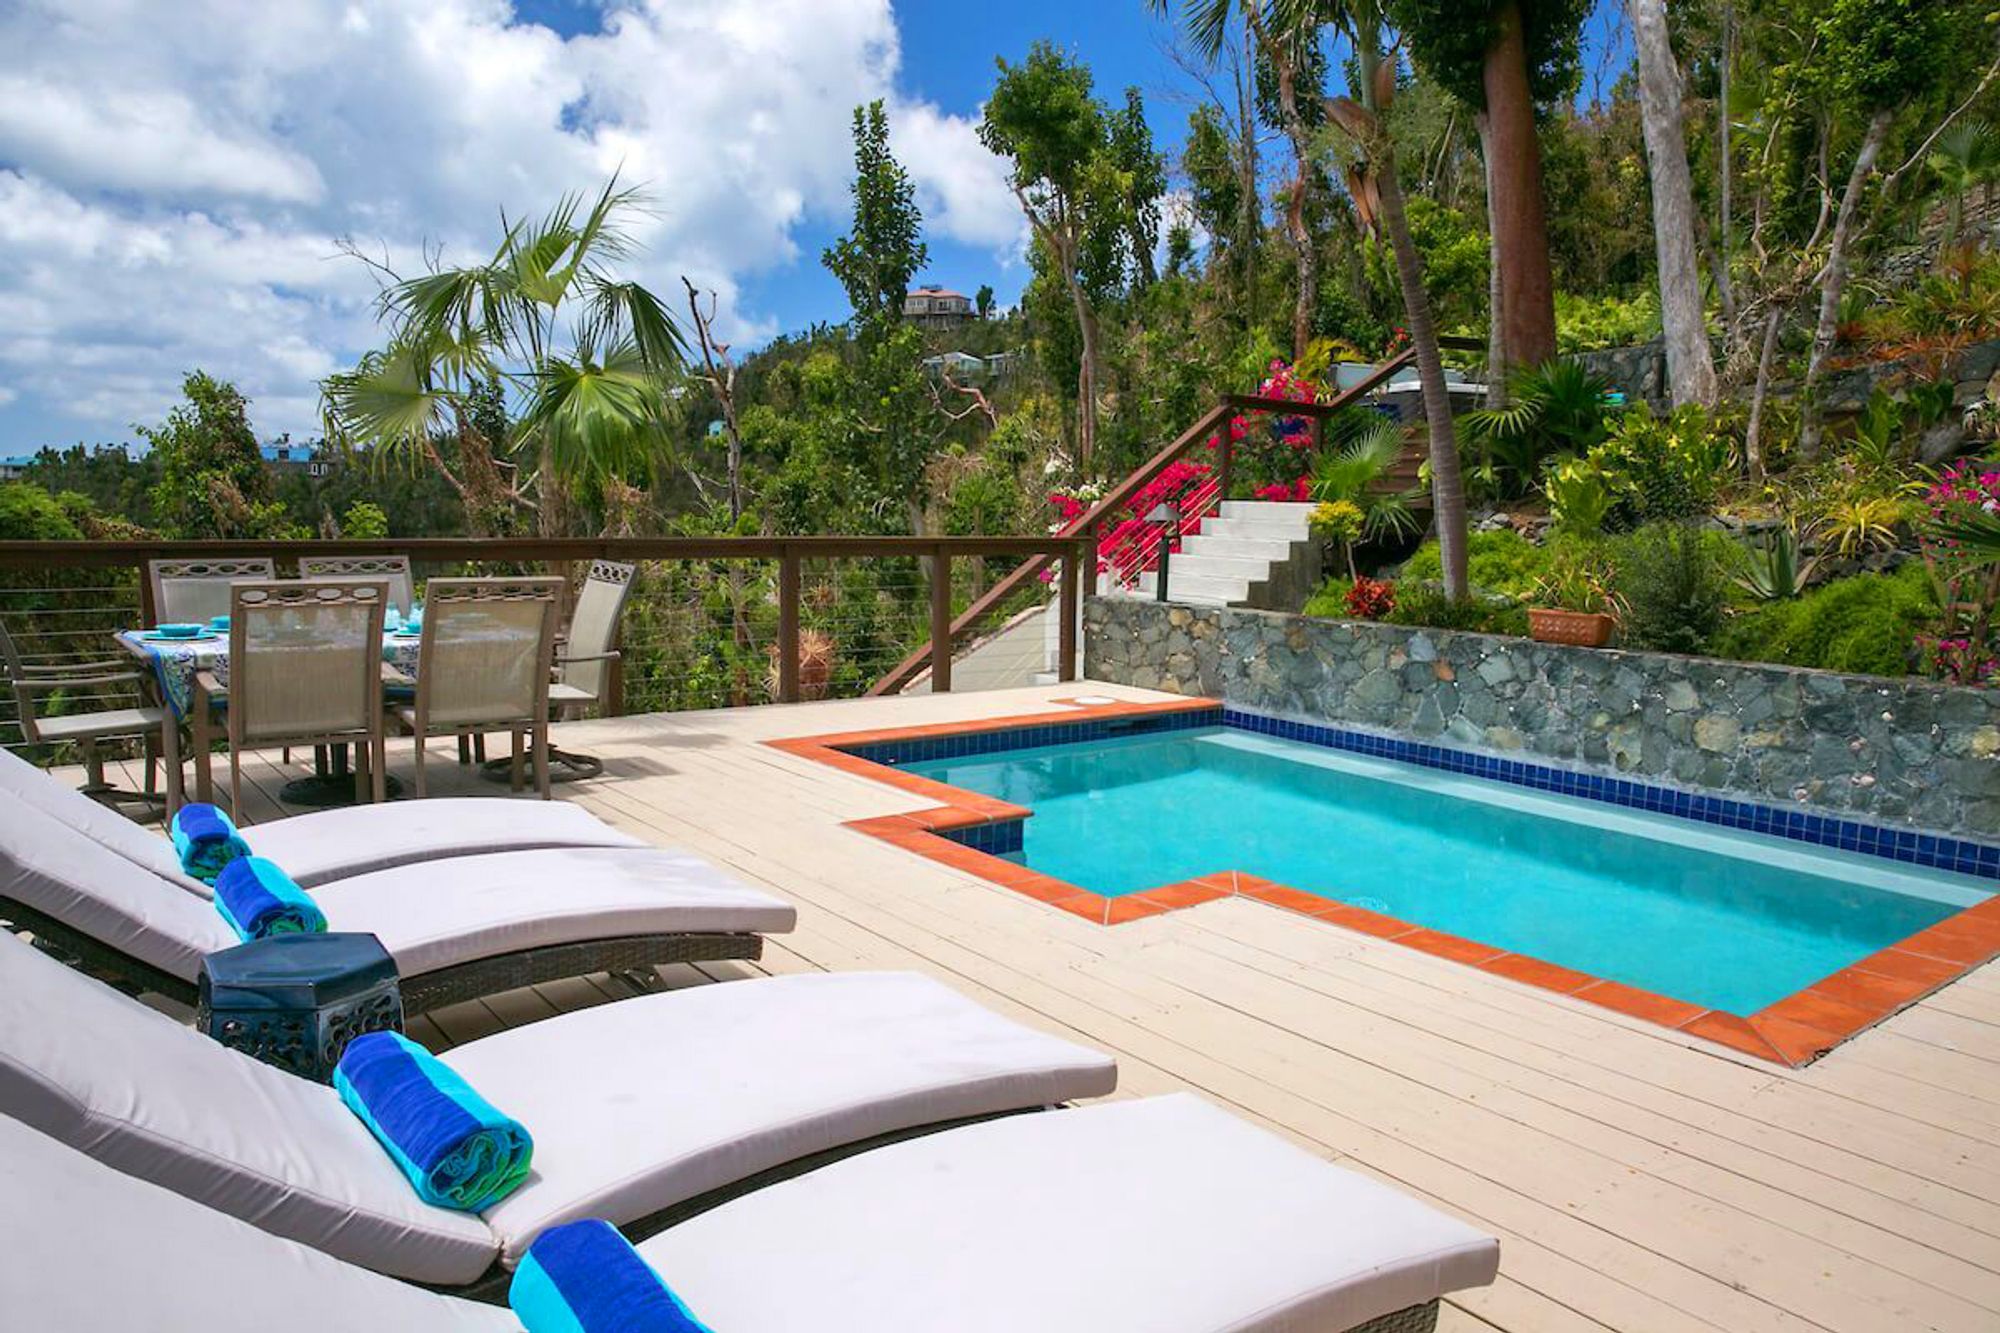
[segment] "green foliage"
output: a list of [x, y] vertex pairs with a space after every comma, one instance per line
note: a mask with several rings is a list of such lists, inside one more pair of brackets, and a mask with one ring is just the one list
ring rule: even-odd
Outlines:
[[1649, 288], [1628, 297], [1609, 292], [1595, 297], [1558, 292], [1555, 302], [1559, 351], [1567, 353], [1631, 346], [1657, 338], [1661, 331], [1661, 315], [1657, 291]]
[[[1548, 548], [1531, 543], [1510, 528], [1487, 532], [1473, 532], [1468, 539], [1468, 569], [1470, 585], [1478, 592], [1518, 600], [1527, 598], [1535, 591], [1548, 571], [1551, 557]], [[1442, 583], [1441, 553], [1435, 540], [1426, 543], [1402, 565], [1400, 577], [1408, 581]]]
[[355, 540], [373, 540], [386, 539], [391, 535], [387, 513], [378, 505], [370, 501], [358, 500], [348, 506], [340, 519], [340, 534], [343, 538]]
[[1233, 147], [1218, 110], [1204, 101], [1189, 115], [1187, 135], [1182, 149], [1181, 166], [1189, 184], [1189, 202], [1196, 221], [1210, 237], [1222, 244], [1236, 232], [1240, 215], [1242, 178], [1238, 173]]
[[1896, 105], [1925, 90], [1941, 75], [1950, 56], [1949, 35], [1954, 23], [1950, 5], [1934, 0], [1824, 0], [1814, 5], [1813, 29], [1823, 47], [1814, 81], [1852, 108], [1865, 113]]
[[1516, 602], [1477, 595], [1456, 601], [1446, 596], [1441, 583], [1406, 579], [1396, 582], [1396, 603], [1385, 618], [1389, 623], [1485, 633], [1524, 636], [1528, 631], [1526, 611]]
[[1707, 534], [1687, 523], [1658, 523], [1639, 529], [1620, 544], [1618, 591], [1627, 608], [1623, 624], [1625, 635], [1634, 646], [1659, 651], [1693, 654], [1706, 652], [1719, 629], [1728, 600], [1735, 546], [1718, 534]]
[[[1430, 76], [1471, 107], [1484, 108], [1483, 74], [1487, 53], [1497, 35], [1497, 17], [1504, 0], [1388, 0], [1385, 9], [1412, 49], [1415, 60]], [[1531, 93], [1539, 101], [1555, 101], [1573, 91], [1580, 71], [1580, 31], [1593, 6], [1592, 0], [1519, 0]]]
[[1731, 618], [1714, 641], [1715, 652], [1724, 657], [1854, 673], [1897, 676], [1909, 673], [1911, 646], [1918, 635], [1929, 629], [1940, 615], [1930, 579], [1920, 564], [1912, 562], [1890, 574], [1864, 574], [1831, 582], [1790, 600], [1769, 603]]
[[1509, 378], [1509, 405], [1498, 409], [1481, 409], [1464, 416], [1468, 436], [1480, 450], [1503, 495], [1525, 495], [1539, 483], [1545, 461], [1562, 454], [1583, 455], [1605, 438], [1605, 381], [1574, 360], [1557, 359], [1536, 367], [1522, 367]]
[[823, 252], [822, 263], [844, 287], [857, 320], [864, 326], [901, 319], [909, 282], [927, 261], [927, 250], [921, 239], [922, 220], [911, 179], [890, 151], [884, 103], [879, 99], [853, 111], [855, 177], [851, 187], [853, 213], [851, 230]]
[[59, 501], [38, 486], [22, 482], [0, 483], [0, 540], [21, 541], [81, 540], [85, 535]]
[[1528, 598], [1534, 606], [1591, 614], [1619, 614], [1623, 608], [1623, 601], [1617, 585], [1618, 567], [1610, 548], [1602, 541], [1574, 539], [1561, 542], [1550, 552], [1547, 572]]
[[[1487, 316], [1489, 243], [1485, 230], [1461, 212], [1421, 193], [1408, 198], [1406, 212], [1412, 238], [1424, 257], [1425, 287], [1440, 328], [1484, 328]], [[1392, 252], [1386, 238], [1372, 237], [1364, 243], [1369, 280], [1375, 290], [1395, 292], [1398, 284]]]
[[1345, 503], [1353, 506], [1363, 515], [1363, 534], [1371, 538], [1398, 535], [1414, 536], [1419, 529], [1412, 510], [1413, 494], [1383, 491], [1382, 480], [1401, 456], [1404, 436], [1401, 425], [1371, 412], [1367, 421], [1351, 432], [1344, 443], [1331, 443], [1314, 462], [1312, 496], [1322, 504]]
[[1589, 453], [1589, 461], [1600, 469], [1619, 498], [1610, 520], [1613, 527], [1700, 517], [1712, 509], [1720, 484], [1734, 471], [1734, 442], [1701, 407], [1692, 405], [1678, 409], [1665, 418], [1656, 417], [1649, 407], [1642, 404], [1615, 420], [1604, 443]]
[[1620, 491], [1603, 467], [1590, 459], [1561, 459], [1549, 470], [1544, 485], [1544, 494], [1550, 506], [1553, 521], [1561, 532], [1580, 536], [1590, 536], [1601, 532], [1619, 500]]
[[169, 537], [194, 539], [270, 538], [283, 534], [288, 526], [284, 510], [272, 498], [270, 480], [248, 418], [246, 401], [233, 386], [196, 370], [183, 380], [184, 405], [174, 407], [160, 426], [134, 428], [159, 459], [160, 477], [152, 493], [153, 508]]

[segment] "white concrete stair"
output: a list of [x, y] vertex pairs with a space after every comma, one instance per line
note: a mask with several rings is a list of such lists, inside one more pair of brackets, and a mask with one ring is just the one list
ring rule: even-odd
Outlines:
[[[1317, 581], [1317, 548], [1310, 536], [1311, 503], [1225, 500], [1216, 515], [1204, 520], [1200, 533], [1186, 538], [1171, 558], [1167, 589], [1171, 601], [1196, 605], [1224, 605], [1293, 610]], [[1152, 597], [1156, 587], [1156, 573], [1142, 572], [1132, 595]]]

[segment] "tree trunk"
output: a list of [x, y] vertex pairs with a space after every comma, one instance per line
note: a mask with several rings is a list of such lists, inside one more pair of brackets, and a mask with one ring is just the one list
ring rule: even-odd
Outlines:
[[1425, 290], [1422, 261], [1409, 230], [1405, 202], [1397, 175], [1393, 148], [1384, 133], [1370, 156], [1377, 174], [1384, 226], [1388, 231], [1405, 302], [1410, 334], [1418, 366], [1428, 431], [1434, 520], [1438, 532], [1445, 594], [1454, 602], [1468, 596], [1467, 513], [1451, 407], [1443, 371], [1436, 327]]
[[1783, 304], [1775, 301], [1768, 315], [1762, 340], [1745, 439], [1746, 464], [1751, 482], [1763, 482], [1766, 472], [1765, 456], [1762, 446], [1762, 420], [1768, 397], [1773, 364], [1784, 312]]
[[[1509, 369], [1502, 314], [1505, 302], [1502, 284], [1502, 270], [1490, 240], [1489, 227], [1489, 290], [1487, 372], [1487, 406], [1490, 411], [1505, 408], [1509, 400], [1507, 380]], [[1493, 189], [1492, 155], [1488, 118], [1483, 111], [1477, 114], [1475, 121], [1480, 143], [1486, 195], [1490, 205]]]
[[[1318, 255], [1305, 215], [1312, 165], [1312, 139], [1298, 108], [1296, 97], [1296, 63], [1289, 43], [1265, 44], [1276, 72], [1281, 119], [1294, 156], [1295, 175], [1291, 185], [1287, 211], [1288, 232], [1297, 258], [1297, 288], [1293, 320], [1293, 359], [1295, 363], [1305, 356], [1318, 303]], [[1253, 23], [1258, 10], [1250, 8]]]
[[1093, 457], [1097, 414], [1098, 352], [1099, 331], [1094, 311], [1076, 273], [1074, 259], [1065, 259], [1065, 274], [1079, 328], [1081, 347], [1078, 387], [1078, 432], [1077, 465], [1081, 475], [1089, 476]]
[[1538, 366], [1556, 355], [1556, 335], [1541, 164], [1532, 96], [1528, 81], [1521, 15], [1518, 0], [1507, 0], [1498, 13], [1498, 33], [1484, 60], [1483, 85], [1489, 122], [1489, 166], [1492, 188], [1487, 207], [1496, 261], [1502, 269], [1504, 343], [1513, 365]]
[[1695, 251], [1696, 221], [1682, 115], [1682, 80], [1667, 30], [1664, 0], [1628, 0], [1638, 64], [1642, 123], [1649, 166], [1662, 318], [1671, 402], [1676, 407], [1687, 404], [1713, 405], [1718, 390], [1708, 336]]
[[1737, 319], [1730, 266], [1732, 214], [1732, 126], [1730, 118], [1730, 84], [1733, 77], [1735, 33], [1733, 4], [1725, 0], [1722, 13], [1718, 118], [1719, 140], [1719, 222], [1715, 242], [1717, 257], [1712, 266], [1724, 317], [1725, 355], [1734, 355]]
[[1255, 66], [1255, 38], [1251, 26], [1245, 23], [1243, 59], [1237, 78], [1239, 145], [1239, 193], [1238, 246], [1242, 285], [1241, 304], [1245, 332], [1253, 330], [1257, 323], [1257, 247], [1261, 206], [1257, 181], [1258, 170], [1253, 85]]
[[1882, 109], [1872, 116], [1841, 198], [1829, 242], [1828, 258], [1822, 273], [1819, 312], [1806, 373], [1801, 387], [1802, 415], [1799, 445], [1800, 458], [1809, 462], [1817, 457], [1823, 430], [1823, 417], [1815, 395], [1835, 341], [1840, 302], [1848, 275], [1849, 247], [1852, 241], [1860, 200], [1875, 167], [1894, 114], [1892, 109]]

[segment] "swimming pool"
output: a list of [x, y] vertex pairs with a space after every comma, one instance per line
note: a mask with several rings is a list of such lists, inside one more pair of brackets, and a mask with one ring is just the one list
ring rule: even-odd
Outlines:
[[1310, 894], [1727, 1014], [1751, 1015], [1992, 896], [1984, 881], [1967, 876], [1518, 787], [1221, 726], [902, 762], [902, 771], [1032, 810], [1011, 860], [1109, 899], [1227, 871], [1245, 872]]

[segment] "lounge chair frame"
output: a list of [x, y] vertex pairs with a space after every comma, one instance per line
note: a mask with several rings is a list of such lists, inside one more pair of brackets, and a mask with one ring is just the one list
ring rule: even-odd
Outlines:
[[[681, 933], [622, 936], [550, 945], [516, 951], [400, 978], [405, 1013], [415, 1015], [526, 986], [604, 972], [621, 973], [678, 963], [759, 959], [764, 938], [750, 933]], [[131, 956], [9, 897], [0, 896], [0, 917], [75, 958], [85, 971], [128, 990], [149, 991], [190, 1006], [196, 1002], [195, 984]]]

